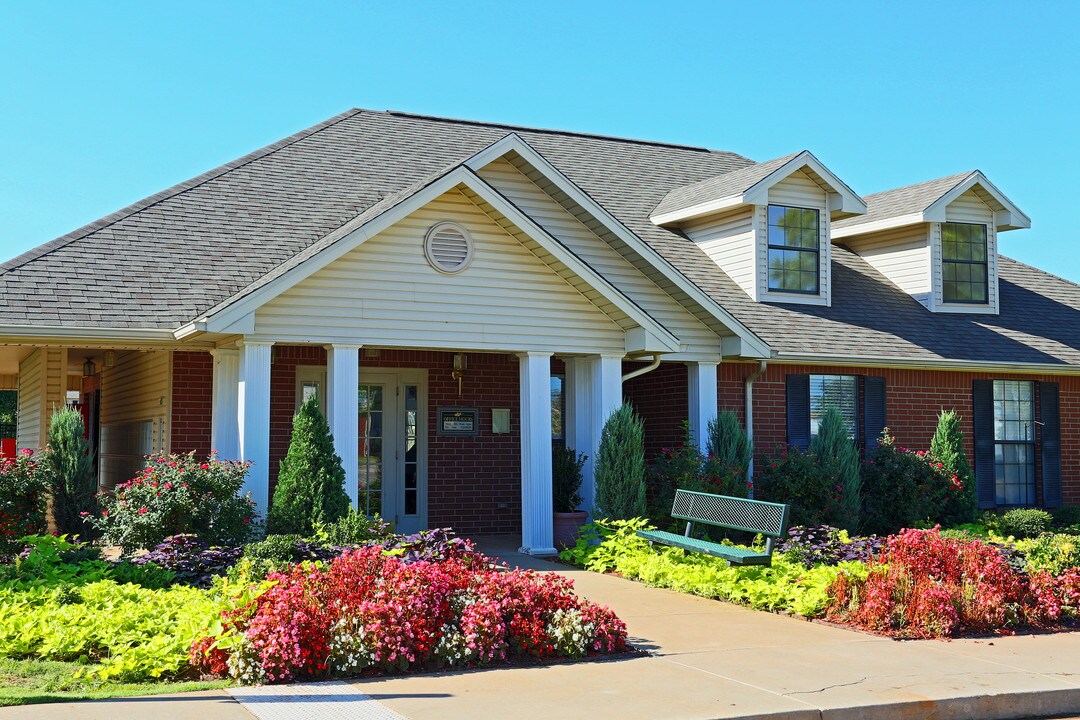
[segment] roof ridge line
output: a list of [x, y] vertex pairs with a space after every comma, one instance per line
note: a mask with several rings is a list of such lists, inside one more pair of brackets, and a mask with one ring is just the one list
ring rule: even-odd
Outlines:
[[175, 197], [301, 141], [336, 124], [365, 111], [353, 108], [242, 156], [128, 205], [101, 218], [42, 244], [0, 264], [0, 277], [8, 273], [65, 247], [75, 241], [105, 229], [137, 213], [150, 208], [168, 199]]
[[504, 128], [513, 131], [519, 130], [547, 134], [592, 138], [644, 145], [675, 148], [713, 153], [720, 153], [738, 155], [738, 153], [701, 146], [689, 145], [671, 142], [657, 141], [577, 131], [554, 129], [512, 124], [422, 114], [396, 110], [375, 111], [391, 115], [443, 122], [488, 127]]

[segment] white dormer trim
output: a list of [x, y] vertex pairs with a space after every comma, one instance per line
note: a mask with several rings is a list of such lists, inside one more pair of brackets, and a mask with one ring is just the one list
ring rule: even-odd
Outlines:
[[827, 210], [832, 219], [865, 214], [868, 208], [861, 197], [827, 168], [809, 151], [804, 150], [762, 179], [740, 192], [713, 199], [685, 208], [651, 216], [650, 220], [657, 225], [669, 225], [704, 216], [724, 209], [741, 205], [767, 205], [769, 189], [793, 174], [804, 169], [811, 171], [828, 195]]
[[974, 188], [984, 202], [994, 210], [993, 224], [998, 231], [1031, 228], [1031, 219], [1017, 207], [1014, 203], [989, 181], [981, 171], [975, 170], [966, 178], [923, 210], [864, 223], [833, 229], [832, 234], [834, 239], [856, 236], [924, 223], [946, 222], [946, 208], [957, 198]]

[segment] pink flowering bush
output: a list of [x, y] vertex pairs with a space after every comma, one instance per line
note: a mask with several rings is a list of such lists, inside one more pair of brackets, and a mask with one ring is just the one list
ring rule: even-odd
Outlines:
[[591, 654], [622, 652], [626, 647], [626, 626], [609, 610], [580, 599], [572, 591], [572, 582], [558, 575], [519, 570], [501, 572], [491, 569], [489, 561], [469, 549], [437, 562], [406, 563], [373, 547], [347, 552], [325, 567], [301, 565], [267, 578], [274, 584], [248, 606], [226, 614], [218, 636], [209, 633], [192, 646], [191, 662], [205, 672], [220, 673], [226, 666], [231, 677], [245, 684], [360, 674], [367, 671], [394, 673], [442, 667], [479, 666], [517, 656], [576, 658]]
[[17, 541], [24, 536], [42, 534], [46, 531], [47, 486], [30, 449], [25, 449], [13, 457], [0, 456], [0, 561], [22, 550], [24, 545]]
[[1011, 566], [1000, 548], [982, 541], [944, 537], [937, 530], [907, 530], [888, 538], [884, 552], [873, 562], [865, 579], [843, 572], [830, 587], [826, 618], [886, 635], [908, 638], [948, 637], [964, 632], [999, 632], [1076, 619], [1080, 610], [1080, 570], [1071, 568], [1057, 577], [1044, 570], [1028, 576]]
[[105, 543], [122, 547], [126, 553], [155, 547], [167, 537], [182, 534], [193, 534], [208, 545], [239, 545], [251, 538], [257, 520], [253, 501], [242, 490], [248, 467], [245, 463], [218, 460], [213, 456], [201, 461], [192, 454], [149, 456], [144, 470], [130, 481], [117, 485], [112, 493], [103, 493], [99, 499], [101, 513], [88, 520], [98, 530]]

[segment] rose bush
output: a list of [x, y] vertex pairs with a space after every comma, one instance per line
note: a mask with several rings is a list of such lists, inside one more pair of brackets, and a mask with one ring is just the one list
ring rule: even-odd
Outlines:
[[47, 484], [39, 470], [32, 451], [26, 448], [14, 457], [0, 456], [0, 561], [9, 558], [24, 548], [19, 539], [25, 536], [43, 533], [46, 529]]
[[160, 545], [169, 536], [191, 533], [210, 546], [238, 545], [251, 538], [257, 519], [253, 502], [247, 494], [241, 494], [248, 467], [246, 463], [217, 460], [213, 455], [205, 460], [196, 459], [193, 454], [150, 456], [143, 471], [132, 480], [117, 485], [113, 492], [100, 496], [101, 513], [90, 520], [106, 544], [121, 546], [126, 554]]

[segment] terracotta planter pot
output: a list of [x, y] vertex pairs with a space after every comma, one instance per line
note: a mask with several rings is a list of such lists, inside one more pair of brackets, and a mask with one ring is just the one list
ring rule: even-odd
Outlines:
[[575, 545], [580, 529], [586, 522], [588, 513], [584, 511], [577, 511], [566, 513], [554, 512], [553, 540], [555, 547], [562, 549]]

